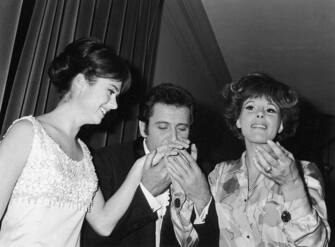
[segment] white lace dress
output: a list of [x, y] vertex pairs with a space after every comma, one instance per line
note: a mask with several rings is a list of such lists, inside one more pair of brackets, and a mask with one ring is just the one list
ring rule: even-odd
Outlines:
[[91, 204], [93, 196], [97, 188], [97, 179], [89, 150], [85, 144], [79, 139], [79, 142], [83, 152], [83, 159], [80, 161], [75, 161], [68, 157], [56, 142], [51, 139], [40, 124], [34, 117], [30, 116], [19, 119], [18, 121], [25, 119], [31, 121], [34, 131], [32, 147], [23, 171], [16, 184], [9, 202], [7, 210], [4, 216], [0, 232], [0, 246], [11, 247], [27, 246], [32, 247], [38, 246], [67, 247], [79, 247], [80, 243], [80, 232], [85, 215]]

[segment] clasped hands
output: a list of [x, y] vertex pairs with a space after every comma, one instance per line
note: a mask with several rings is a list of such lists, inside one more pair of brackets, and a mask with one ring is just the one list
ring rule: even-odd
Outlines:
[[142, 184], [155, 196], [156, 196], [163, 192], [173, 183], [175, 187], [182, 188], [187, 198], [193, 201], [198, 212], [201, 213], [203, 209], [208, 203], [211, 197], [207, 180], [205, 176], [202, 172], [196, 161], [197, 159], [197, 150], [194, 144], [191, 145], [191, 154], [185, 149], [188, 149], [190, 145], [190, 140], [184, 140], [182, 141], [174, 141], [160, 147], [155, 151], [156, 153], [151, 166], [145, 168], [142, 175]]

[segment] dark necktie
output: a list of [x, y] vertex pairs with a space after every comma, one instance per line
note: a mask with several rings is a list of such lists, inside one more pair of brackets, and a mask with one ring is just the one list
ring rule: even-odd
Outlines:
[[170, 197], [169, 204], [167, 207], [166, 213], [163, 218], [160, 236], [160, 247], [164, 247], [179, 246], [177, 239], [176, 239], [171, 218], [170, 206], [171, 202], [171, 194], [170, 192]]

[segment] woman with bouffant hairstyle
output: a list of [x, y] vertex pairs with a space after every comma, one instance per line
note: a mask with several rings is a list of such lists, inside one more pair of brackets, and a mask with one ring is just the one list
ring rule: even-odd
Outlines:
[[223, 91], [224, 108], [223, 110], [226, 121], [229, 127], [238, 138], [244, 141], [246, 150], [238, 160], [220, 162], [209, 175], [209, 181], [219, 219], [220, 237], [220, 246], [235, 247], [255, 246], [260, 247], [271, 246], [326, 246], [329, 240], [330, 229], [327, 220], [327, 216], [322, 179], [316, 165], [307, 161], [299, 161], [278, 142], [294, 135], [297, 127], [299, 111], [297, 93], [285, 84], [263, 73], [253, 73], [242, 77], [239, 81], [228, 84]]

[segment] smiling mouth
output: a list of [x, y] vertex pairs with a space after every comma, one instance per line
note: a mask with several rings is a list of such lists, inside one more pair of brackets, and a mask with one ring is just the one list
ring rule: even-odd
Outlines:
[[266, 125], [262, 124], [252, 124], [251, 127], [253, 128], [262, 129], [266, 129], [267, 128]]

